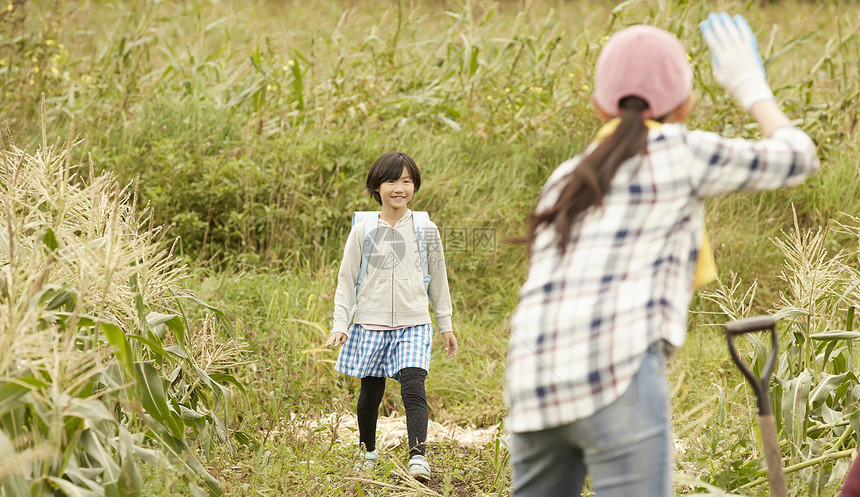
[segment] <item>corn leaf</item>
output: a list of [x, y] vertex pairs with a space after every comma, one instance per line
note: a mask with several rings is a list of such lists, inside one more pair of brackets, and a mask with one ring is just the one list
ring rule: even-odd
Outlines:
[[132, 497], [136, 497], [141, 495], [142, 485], [141, 477], [133, 457], [129, 454], [123, 457], [120, 475], [118, 481], [116, 482], [117, 494], [121, 496]]
[[64, 471], [63, 476], [66, 476], [71, 482], [85, 487], [101, 495], [104, 491], [101, 485], [94, 480], [100, 480], [103, 472], [101, 468], [80, 467], [75, 465], [75, 461], [73, 458], [72, 465]]
[[77, 298], [76, 292], [70, 290], [66, 287], [55, 292], [45, 306], [45, 310], [54, 310], [65, 307], [69, 310], [73, 308]]
[[52, 476], [47, 478], [54, 488], [55, 488], [60, 490], [70, 497], [103, 497], [103, 494], [100, 494], [86, 488], [81, 487], [61, 478]]
[[168, 428], [172, 436], [184, 440], [184, 424], [179, 416], [172, 412], [168, 406], [161, 377], [150, 361], [135, 363], [137, 382], [143, 405], [148, 414]]
[[849, 331], [853, 329], [853, 325], [855, 312], [855, 306], [850, 306], [847, 313], [846, 318], [846, 327]]
[[0, 233], [0, 250], [5, 256], [9, 257], [11, 254], [9, 240], [4, 229]]
[[831, 330], [829, 331], [812, 334], [809, 337], [814, 340], [824, 341], [837, 340], [855, 340], [860, 339], [860, 331]]
[[129, 335], [128, 337], [135, 341], [143, 343], [147, 348], [148, 352], [152, 353], [160, 359], [171, 360], [169, 353], [159, 342], [150, 338], [145, 337], [136, 335]]
[[219, 383], [230, 383], [236, 386], [243, 394], [246, 393], [243, 385], [232, 375], [224, 373], [216, 373], [218, 372], [209, 374], [211, 379]]
[[130, 432], [125, 426], [119, 426], [119, 431], [117, 451], [122, 460], [120, 477], [116, 484], [117, 495], [133, 497], [139, 496], [141, 491], [142, 486], [141, 477], [135, 461], [134, 452], [135, 447], [132, 440]]
[[111, 346], [115, 356], [119, 362], [124, 373], [129, 381], [134, 378], [134, 359], [132, 355], [132, 351], [124, 333], [118, 326], [110, 323], [101, 322], [100, 327]]
[[173, 459], [181, 463], [189, 470], [202, 479], [204, 483], [210, 490], [210, 494], [218, 496], [222, 495], [223, 491], [219, 482], [212, 477], [205, 469], [196, 457], [194, 457], [190, 448], [184, 440], [174, 437], [164, 425], [152, 419], [149, 433], [162, 444], [162, 446]]
[[13, 409], [24, 404], [18, 400], [31, 390], [25, 386], [15, 382], [5, 382], [0, 385], [0, 416], [4, 415], [12, 409]]
[[129, 284], [134, 293], [134, 302], [140, 324], [143, 328], [147, 326], [146, 317], [146, 309], [142, 298], [137, 273], [130, 275]]
[[188, 360], [189, 358], [185, 351], [181, 347], [177, 345], [171, 345], [173, 346], [164, 347], [163, 349], [164, 351], [182, 359]]
[[63, 456], [59, 471], [60, 474], [64, 474], [68, 472], [69, 463], [73, 460], [72, 458], [79, 449], [79, 445], [78, 444], [83, 430], [77, 428], [69, 439], [63, 452]]
[[809, 395], [809, 401], [811, 408], [815, 409], [823, 404], [827, 398], [842, 382], [846, 375], [845, 373], [837, 375], [833, 375], [826, 373], [822, 373], [820, 382], [812, 389]]
[[[25, 496], [30, 495], [30, 486], [24, 476], [19, 474], [12, 474], [3, 479], [2, 485], [5, 495], [14, 496]], [[1, 430], [0, 435], [3, 435]]]
[[207, 303], [192, 293], [188, 293], [183, 296], [197, 305], [198, 305], [213, 312], [219, 319], [221, 323], [226, 329], [231, 338], [236, 339], [235, 328], [232, 321], [228, 317], [225, 312]]
[[146, 316], [147, 325], [151, 331], [156, 334], [159, 338], [163, 338], [163, 327], [165, 326], [173, 332], [181, 344], [187, 345], [185, 330], [185, 326], [180, 317], [176, 314], [164, 314], [152, 311]]
[[54, 232], [52, 228], [47, 228], [41, 232], [37, 238], [37, 240], [42, 242], [50, 251], [55, 251], [59, 246]]
[[104, 472], [103, 477], [105, 481], [115, 481], [119, 476], [120, 470], [119, 466], [113, 458], [111, 453], [102, 443], [101, 437], [97, 437], [95, 433], [91, 430], [84, 430], [80, 437], [80, 446], [86, 451], [88, 458], [99, 463], [96, 469], [97, 474]]
[[[99, 401], [90, 399], [77, 404], [66, 412], [68, 415], [75, 416], [88, 422], [89, 426], [96, 428], [102, 426], [102, 423], [106, 423], [115, 424], [116, 422], [114, 417], [105, 405], [105, 404]], [[104, 433], [104, 430], [97, 430], [101, 433]]]
[[800, 447], [805, 437], [805, 433], [804, 424], [807, 418], [807, 403], [809, 395], [811, 380], [811, 374], [807, 371], [803, 371], [797, 376], [787, 381], [783, 386], [782, 405], [781, 411], [783, 420], [782, 427], [788, 438], [792, 443], [792, 449], [793, 451]]
[[70, 318], [75, 317], [77, 328], [88, 328], [96, 326], [99, 322], [98, 318], [92, 315], [86, 314], [77, 314], [73, 312], [55, 311], [43, 314], [43, 318], [64, 323], [68, 323]]
[[189, 421], [191, 421], [205, 418], [206, 416], [200, 413], [181, 404], [180, 403], [179, 407], [182, 419]]

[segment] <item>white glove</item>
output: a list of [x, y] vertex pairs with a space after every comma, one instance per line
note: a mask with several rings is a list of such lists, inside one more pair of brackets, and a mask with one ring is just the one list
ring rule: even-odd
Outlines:
[[774, 96], [766, 80], [766, 75], [758, 49], [756, 38], [746, 20], [740, 14], [732, 17], [725, 13], [712, 14], [700, 26], [701, 33], [710, 50], [714, 75], [717, 81], [748, 110], [754, 103], [764, 100], [773, 100]]

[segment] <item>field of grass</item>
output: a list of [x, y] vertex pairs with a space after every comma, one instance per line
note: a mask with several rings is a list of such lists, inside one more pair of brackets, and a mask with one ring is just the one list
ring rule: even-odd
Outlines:
[[[427, 388], [432, 420], [450, 428], [492, 429], [504, 420], [503, 384], [510, 314], [527, 268], [523, 247], [508, 241], [524, 234], [523, 220], [552, 168], [582, 149], [599, 125], [589, 103], [594, 59], [610, 33], [633, 23], [650, 23], [676, 33], [690, 52], [699, 102], [687, 125], [743, 137], [759, 136], [753, 121], [716, 85], [697, 24], [714, 9], [743, 13], [756, 31], [772, 88], [788, 115], [817, 142], [823, 169], [799, 188], [710, 200], [707, 223], [723, 285], [712, 284], [693, 299], [688, 341], [670, 364], [678, 494], [769, 495], [756, 430], [755, 398], [730, 360], [719, 326], [730, 318], [779, 311], [782, 355], [772, 389], [792, 494], [834, 496], [860, 435], [854, 313], [860, 269], [860, 208], [860, 141], [855, 130], [860, 94], [858, 22], [860, 9], [854, 2], [629, 1], [625, 2], [501, 1], [203, 1], [67, 2], [11, 0], [0, 4], [0, 115], [3, 121], [0, 232], [0, 344], [36, 337], [66, 347], [3, 347], [0, 354], [0, 443], [20, 469], [0, 470], [0, 497], [26, 487], [68, 495], [234, 495], [238, 496], [395, 495], [507, 495], [511, 475], [502, 434], [476, 445], [441, 439], [428, 445], [435, 478], [426, 488], [405, 477], [403, 445], [384, 450], [382, 467], [370, 476], [352, 470], [360, 453], [332, 415], [353, 412], [359, 382], [332, 370], [337, 351], [321, 348], [329, 331], [336, 275], [352, 212], [376, 207], [362, 191], [367, 168], [383, 151], [404, 150], [417, 160], [424, 180], [411, 208], [428, 211], [443, 231], [460, 353], [455, 360], [444, 359], [437, 339]], [[381, 414], [403, 413], [398, 386], [390, 381]], [[754, 367], [760, 369], [766, 348], [755, 339], [741, 344]], [[46, 365], [83, 358], [94, 366], [60, 374]], [[104, 404], [84, 415], [69, 398]], [[21, 239], [30, 257], [25, 265], [10, 247]], [[94, 433], [108, 440], [95, 457]], [[92, 257], [65, 257], [79, 245]], [[58, 381], [74, 372], [87, 381]], [[69, 397], [50, 396], [52, 384]]]

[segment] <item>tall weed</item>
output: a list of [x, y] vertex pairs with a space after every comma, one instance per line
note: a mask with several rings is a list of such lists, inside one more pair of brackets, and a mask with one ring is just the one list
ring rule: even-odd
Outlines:
[[[71, 136], [63, 147], [47, 144], [47, 134], [34, 154], [23, 151], [8, 134], [0, 147], [0, 206], [3, 222], [0, 244], [0, 439], [5, 451], [1, 495], [22, 495], [58, 492], [73, 495], [141, 495], [145, 487], [138, 468], [140, 460], [156, 466], [175, 465], [194, 490], [201, 481], [213, 495], [222, 493], [221, 486], [204, 468], [197, 456], [208, 452], [210, 437], [225, 443], [231, 439], [223, 419], [232, 392], [224, 383], [242, 387], [230, 372], [243, 360], [236, 342], [223, 343], [223, 314], [181, 288], [187, 273], [158, 233], [145, 209], [139, 212], [135, 192], [121, 188], [112, 174], [92, 175], [83, 182], [72, 156], [76, 142]], [[199, 323], [181, 309], [186, 304], [205, 309], [210, 316]]]

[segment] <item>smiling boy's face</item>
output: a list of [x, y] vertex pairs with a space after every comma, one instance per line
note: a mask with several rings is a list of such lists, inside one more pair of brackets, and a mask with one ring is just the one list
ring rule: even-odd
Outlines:
[[413, 197], [414, 191], [414, 184], [406, 167], [404, 167], [399, 178], [395, 180], [391, 180], [382, 182], [376, 191], [380, 196], [383, 208], [391, 209], [395, 211], [405, 209]]

